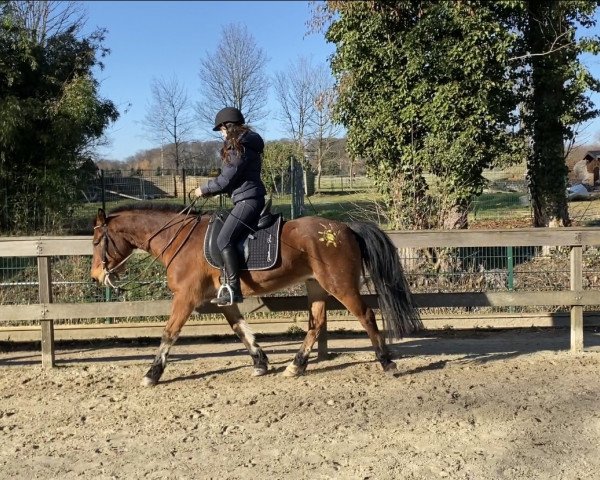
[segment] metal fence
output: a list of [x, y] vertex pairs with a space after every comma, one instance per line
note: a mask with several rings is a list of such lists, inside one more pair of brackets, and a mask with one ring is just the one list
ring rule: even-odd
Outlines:
[[[216, 173], [190, 169], [170, 170], [141, 170], [124, 169], [120, 170], [104, 170], [82, 190], [79, 203], [73, 206], [73, 214], [66, 219], [60, 234], [87, 234], [98, 207], [110, 209], [122, 204], [145, 200], [179, 204], [183, 206], [189, 203], [189, 195], [198, 186], [203, 184]], [[311, 194], [318, 193], [320, 198], [331, 196], [326, 202], [340, 204], [346, 201], [365, 203], [371, 201], [373, 205], [380, 203], [376, 208], [380, 213], [382, 199], [371, 180], [364, 176], [324, 175], [319, 178], [312, 172], [301, 172], [299, 181], [294, 179], [289, 170], [276, 179], [276, 188], [270, 193], [277, 201], [277, 208], [289, 218], [303, 214], [302, 201], [307, 202], [303, 212], [312, 211], [312, 204], [317, 204]], [[522, 226], [527, 226], [533, 216], [526, 182], [524, 166], [516, 166], [502, 171], [491, 170], [482, 173], [487, 180], [486, 190], [470, 204], [469, 222], [489, 228], [499, 228], [493, 222], [512, 220]], [[600, 203], [591, 195], [589, 201], [569, 202], [570, 215], [577, 226], [600, 225]], [[232, 207], [228, 196], [219, 196], [206, 200], [205, 208], [210, 210]], [[292, 191], [308, 193], [307, 200], [298, 195], [293, 196]], [[433, 179], [426, 176], [428, 182], [434, 183]]]

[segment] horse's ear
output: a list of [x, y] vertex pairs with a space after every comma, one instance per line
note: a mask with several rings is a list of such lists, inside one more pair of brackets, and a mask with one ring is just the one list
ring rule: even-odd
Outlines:
[[104, 225], [106, 222], [106, 215], [103, 209], [99, 207], [97, 215], [96, 222], [99, 225]]

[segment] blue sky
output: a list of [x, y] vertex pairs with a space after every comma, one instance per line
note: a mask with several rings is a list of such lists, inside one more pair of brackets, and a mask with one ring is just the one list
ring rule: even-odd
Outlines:
[[[306, 23], [312, 14], [309, 3], [305, 1], [120, 1], [94, 1], [85, 3], [88, 12], [87, 31], [102, 27], [108, 30], [104, 45], [112, 51], [104, 60], [105, 69], [97, 74], [101, 96], [115, 102], [122, 116], [106, 133], [112, 145], [99, 151], [102, 156], [109, 159], [123, 160], [139, 151], [157, 146], [146, 139], [141, 123], [151, 99], [150, 88], [152, 78], [170, 78], [173, 74], [185, 86], [193, 103], [199, 98], [198, 72], [201, 58], [215, 51], [223, 26], [232, 23], [244, 23], [268, 58], [267, 75], [283, 70], [301, 55], [311, 58], [314, 64], [325, 63], [334, 50], [333, 45], [327, 43], [322, 34], [309, 34]], [[267, 120], [260, 132], [267, 141], [285, 136], [275, 120]], [[270, 99], [268, 107], [273, 119], [277, 105], [274, 99]], [[205, 134], [198, 131], [198, 138]]]
[[[322, 33], [308, 33], [307, 23], [311, 15], [311, 8], [308, 1], [89, 1], [84, 3], [88, 13], [87, 31], [102, 27], [108, 30], [104, 46], [111, 48], [111, 54], [104, 60], [105, 69], [97, 74], [100, 84], [100, 95], [114, 101], [122, 115], [106, 132], [111, 145], [100, 150], [101, 156], [108, 159], [123, 160], [139, 151], [158, 146], [146, 138], [141, 124], [151, 99], [150, 86], [153, 78], [169, 78], [174, 75], [186, 88], [193, 103], [199, 98], [198, 72], [201, 58], [215, 51], [223, 25], [243, 23], [270, 60], [267, 66], [267, 74], [272, 75], [283, 70], [300, 56], [310, 57], [314, 64], [325, 63], [334, 50], [334, 46], [326, 42]], [[282, 138], [284, 134], [274, 117], [278, 106], [271, 93], [268, 107], [271, 113], [268, 120], [261, 126], [260, 132], [267, 141]], [[596, 119], [592, 124], [585, 127], [577, 143], [589, 143], [600, 140], [600, 119]], [[600, 77], [600, 57], [587, 56], [584, 61], [596, 77]], [[206, 139], [206, 135], [198, 129], [197, 138]], [[593, 100], [600, 105], [600, 96], [596, 95]], [[596, 27], [592, 33], [600, 34], [600, 27]]]

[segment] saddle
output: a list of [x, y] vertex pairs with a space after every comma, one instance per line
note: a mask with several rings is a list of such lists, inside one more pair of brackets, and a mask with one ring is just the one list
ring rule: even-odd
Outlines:
[[[278, 260], [279, 253], [281, 228], [283, 223], [281, 214], [270, 213], [271, 199], [269, 199], [262, 210], [255, 231], [250, 232], [238, 242], [235, 246], [240, 258], [240, 270], [266, 270], [272, 268]], [[207, 262], [214, 268], [223, 269], [223, 261], [217, 245], [217, 237], [223, 226], [224, 221], [231, 212], [228, 210], [219, 210], [214, 212], [210, 218], [204, 241], [204, 255]]]

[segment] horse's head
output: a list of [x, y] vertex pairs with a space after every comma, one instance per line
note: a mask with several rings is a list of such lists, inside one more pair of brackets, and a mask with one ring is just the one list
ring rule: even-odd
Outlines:
[[103, 209], [99, 209], [94, 224], [93, 247], [93, 254], [91, 272], [91, 277], [99, 283], [112, 286], [112, 280], [116, 278], [118, 271], [122, 269], [125, 262], [132, 252], [134, 248], [123, 236], [118, 227], [119, 222], [117, 217], [107, 217]]

